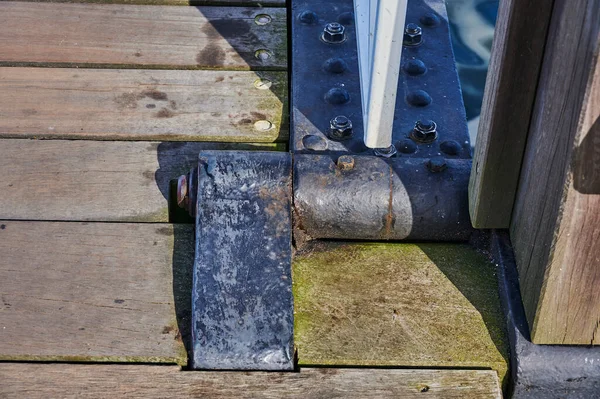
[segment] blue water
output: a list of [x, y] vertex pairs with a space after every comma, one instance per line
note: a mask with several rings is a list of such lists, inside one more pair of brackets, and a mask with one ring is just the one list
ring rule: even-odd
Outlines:
[[475, 143], [484, 88], [498, 7], [498, 0], [446, 0], [447, 7], [451, 28], [453, 46], [465, 105], [472, 145]]

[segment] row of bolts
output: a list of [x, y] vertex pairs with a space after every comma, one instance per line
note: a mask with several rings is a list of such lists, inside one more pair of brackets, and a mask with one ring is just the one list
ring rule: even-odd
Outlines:
[[[419, 120], [415, 124], [410, 136], [414, 141], [424, 144], [434, 142], [437, 138], [437, 126], [435, 122], [430, 120]], [[329, 138], [336, 141], [341, 141], [349, 139], [352, 135], [352, 122], [348, 117], [341, 115], [335, 117], [330, 121]], [[335, 22], [331, 22], [326, 25], [322, 34], [321, 38], [324, 42], [332, 44], [339, 44], [345, 42], [346, 38], [345, 32], [345, 28], [342, 24]], [[415, 23], [408, 23], [405, 28], [403, 44], [407, 46], [419, 46], [422, 42], [422, 28]], [[350, 156], [341, 156], [338, 160], [338, 166], [343, 170], [351, 170], [354, 166], [354, 159]], [[375, 155], [387, 158], [394, 156], [397, 152], [396, 147], [392, 144], [389, 148], [374, 149]], [[440, 171], [445, 169], [445, 162], [441, 163], [437, 159], [428, 163], [429, 168], [433, 171]], [[305, 20], [310, 17], [310, 11], [300, 15], [300, 20]], [[428, 16], [427, 19], [432, 25], [438, 22], [435, 17]]]

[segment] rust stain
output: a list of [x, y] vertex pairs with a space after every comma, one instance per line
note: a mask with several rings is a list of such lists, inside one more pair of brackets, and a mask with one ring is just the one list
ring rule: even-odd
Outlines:
[[141, 95], [159, 101], [164, 101], [168, 100], [168, 97], [166, 93], [159, 91], [155, 89], [147, 89], [141, 93]]
[[251, 111], [251, 115], [255, 118], [259, 120], [264, 120], [268, 119], [267, 115], [263, 113], [253, 111], [252, 113]]
[[393, 228], [395, 222], [393, 214], [393, 170], [391, 166], [389, 168], [389, 194], [388, 211], [385, 217], [385, 234], [384, 238], [388, 239], [392, 236], [392, 232]]
[[171, 118], [176, 115], [175, 114], [175, 113], [170, 110], [166, 108], [162, 108], [161, 110], [156, 113], [156, 117], [159, 118]]

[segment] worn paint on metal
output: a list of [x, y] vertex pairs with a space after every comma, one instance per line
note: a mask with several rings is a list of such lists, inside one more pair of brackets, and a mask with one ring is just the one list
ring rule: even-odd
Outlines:
[[226, 151], [205, 151], [200, 153], [197, 186], [196, 251], [194, 269], [192, 323], [193, 363], [194, 369], [271, 370], [294, 370], [293, 336], [293, 303], [291, 271], [291, 157], [289, 153]]

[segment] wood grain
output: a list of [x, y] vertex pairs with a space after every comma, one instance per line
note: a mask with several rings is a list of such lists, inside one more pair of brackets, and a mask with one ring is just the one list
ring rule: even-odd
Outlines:
[[516, 0], [500, 1], [484, 95], [469, 188], [470, 215], [473, 226], [477, 228], [505, 228], [509, 227], [516, 190], [531, 117], [551, 13], [553, 0], [530, 1]]
[[[218, 141], [223, 142], [269, 142], [286, 140], [288, 133], [287, 110], [287, 77], [285, 73], [266, 72], [181, 71], [145, 70], [123, 70], [24, 68], [0, 67], [0, 137], [56, 138], [73, 139], [114, 140]], [[259, 89], [261, 83], [270, 84], [270, 89]], [[265, 130], [260, 123], [270, 124]]]
[[[287, 69], [286, 8], [198, 7], [147, 6], [110, 4], [86, 4], [0, 1], [0, 60], [3, 65], [48, 64], [87, 66], [95, 64], [102, 66], [116, 67], [124, 65], [163, 68], [275, 69]], [[271, 23], [260, 25], [254, 22], [258, 14], [269, 14]], [[271, 56], [264, 60], [256, 57], [255, 52], [261, 49], [268, 50]]]
[[497, 370], [502, 380], [507, 370], [507, 342], [504, 330], [504, 318], [500, 307], [494, 267], [482, 256], [465, 244], [381, 244], [328, 242], [310, 244], [294, 257], [293, 268], [295, 312], [295, 339], [301, 365], [340, 365], [426, 367], [483, 367]]
[[[176, 5], [185, 6], [189, 5], [196, 6], [253, 6], [263, 7], [267, 6], [285, 7], [286, 1], [284, 0], [20, 0], [23, 1], [57, 3], [94, 3], [105, 4], [109, 3], [114, 4], [156, 5]], [[0, 0], [0, 2], [5, 1], [12, 1], [10, 0]]]
[[0, 219], [102, 221], [169, 222], [169, 182], [197, 165], [198, 151], [205, 149], [270, 150], [280, 148], [273, 144], [253, 145], [214, 143], [161, 143], [139, 142], [113, 142], [42, 140], [2, 140], [0, 149]]
[[600, 182], [600, 61], [600, 1], [576, 1], [556, 0], [530, 132], [511, 227], [511, 236], [515, 251], [525, 309], [531, 330], [533, 342], [539, 344], [600, 344], [599, 326], [600, 320]]
[[25, 397], [30, 398], [60, 397], [65, 398], [102, 398], [107, 397], [148, 398], [165, 397], [198, 398], [402, 398], [408, 399], [421, 397], [466, 399], [483, 398], [501, 398], [497, 377], [493, 371], [477, 370], [392, 370], [311, 368], [303, 369], [299, 372], [181, 372], [174, 366], [112, 365], [66, 365], [14, 363], [10, 364], [0, 364], [0, 396], [7, 398]]
[[60, 223], [0, 221], [0, 360], [55, 360], [78, 361], [188, 363], [179, 326], [190, 321], [183, 316], [189, 313], [189, 303], [182, 292], [192, 293], [189, 282], [182, 278], [174, 280], [173, 275], [177, 275], [190, 268], [193, 257], [193, 226], [160, 224]]

